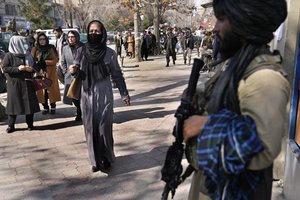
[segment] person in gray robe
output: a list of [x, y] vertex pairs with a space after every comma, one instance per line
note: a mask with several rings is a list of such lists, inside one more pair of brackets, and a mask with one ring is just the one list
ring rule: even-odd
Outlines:
[[106, 46], [107, 36], [105, 27], [99, 20], [92, 20], [88, 26], [88, 41], [85, 45], [84, 52], [80, 64], [71, 65], [69, 68], [70, 73], [76, 77], [82, 79], [81, 101], [82, 117], [87, 143], [90, 161], [92, 165], [92, 171], [95, 172], [100, 170], [107, 173], [115, 159], [115, 156], [113, 148], [114, 141], [112, 132], [113, 116], [113, 92], [110, 77], [115, 81], [125, 106], [130, 106], [130, 99], [124, 78], [117, 60], [117, 56], [114, 50]]
[[74, 99], [67, 97], [67, 93], [69, 89], [70, 85], [74, 78], [69, 72], [68, 69], [69, 66], [80, 62], [81, 59], [83, 54], [83, 44], [84, 43], [80, 42], [80, 37], [78, 32], [73, 30], [72, 30], [67, 33], [68, 40], [68, 45], [64, 46], [63, 48], [61, 62], [62, 71], [64, 75], [64, 88], [63, 103], [66, 104], [72, 105], [72, 102], [76, 107], [76, 114], [75, 121], [79, 121], [78, 122], [82, 121], [82, 115], [80, 105], [80, 100]]
[[6, 113], [8, 116], [8, 127], [6, 130], [7, 134], [15, 131], [15, 124], [17, 115], [26, 115], [26, 122], [28, 126], [29, 131], [33, 130], [33, 123], [34, 113], [35, 113], [40, 111], [36, 94], [33, 82], [29, 80], [33, 79], [35, 63], [33, 58], [28, 50], [29, 44], [27, 38], [23, 36], [14, 36], [10, 39], [9, 46], [9, 52], [5, 56], [3, 62], [3, 71], [7, 78], [7, 102]]

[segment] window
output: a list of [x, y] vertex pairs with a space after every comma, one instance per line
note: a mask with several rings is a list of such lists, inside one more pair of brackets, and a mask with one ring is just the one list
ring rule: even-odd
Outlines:
[[17, 14], [16, 6], [14, 5], [6, 4], [5, 7], [5, 14], [7, 15], [16, 16]]
[[[290, 118], [290, 137], [289, 137], [291, 142], [293, 143], [292, 148], [294, 148], [294, 152], [299, 152], [300, 148], [300, 97], [300, 48], [300, 36], [298, 33], [298, 39], [297, 41], [295, 58], [294, 75], [293, 86], [291, 103]], [[300, 27], [299, 25], [298, 32], [300, 32]]]

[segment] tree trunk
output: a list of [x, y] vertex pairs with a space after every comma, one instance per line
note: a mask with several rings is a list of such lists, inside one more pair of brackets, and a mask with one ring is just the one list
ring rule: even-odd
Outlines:
[[135, 56], [135, 61], [139, 62], [141, 61], [140, 44], [141, 40], [140, 37], [139, 28], [140, 22], [139, 24], [140, 20], [140, 17], [139, 8], [138, 8], [136, 0], [134, 0], [134, 27], [135, 37], [134, 35], [135, 41], [135, 48], [134, 52]]
[[160, 44], [160, 38], [159, 23], [160, 19], [159, 10], [159, 0], [155, 0], [154, 11], [153, 25], [154, 27], [154, 34], [156, 37], [156, 42], [159, 47]]

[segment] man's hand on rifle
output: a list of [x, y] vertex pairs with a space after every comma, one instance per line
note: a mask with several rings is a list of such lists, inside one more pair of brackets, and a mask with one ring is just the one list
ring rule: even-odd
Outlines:
[[204, 125], [207, 121], [208, 120], [208, 116], [194, 115], [193, 115], [184, 121], [183, 133], [184, 141], [185, 142], [186, 142], [191, 138], [195, 137], [199, 135]]

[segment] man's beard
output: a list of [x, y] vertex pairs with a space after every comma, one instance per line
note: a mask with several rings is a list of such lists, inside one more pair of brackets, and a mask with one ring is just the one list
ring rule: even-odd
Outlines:
[[222, 39], [218, 34], [217, 36], [219, 40], [218, 43], [219, 47], [219, 51], [223, 59], [227, 59], [231, 57], [241, 48], [243, 44], [242, 41], [238, 35], [231, 31], [227, 31], [224, 35], [224, 36]]

